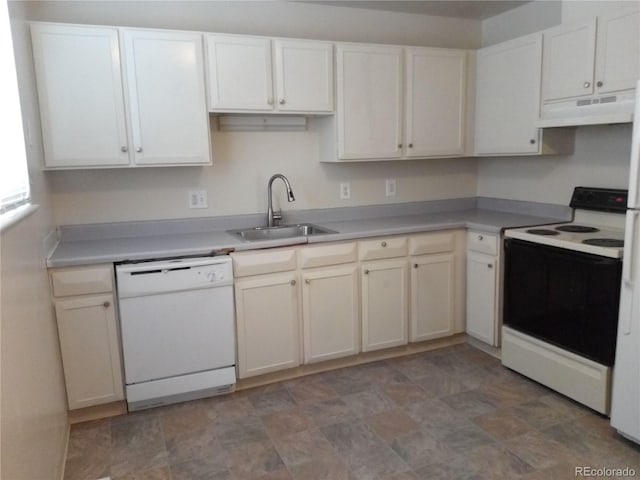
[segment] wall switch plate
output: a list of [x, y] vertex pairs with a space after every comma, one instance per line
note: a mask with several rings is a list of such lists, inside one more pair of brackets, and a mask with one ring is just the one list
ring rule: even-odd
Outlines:
[[388, 197], [394, 196], [397, 194], [397, 190], [396, 179], [386, 179], [385, 182], [385, 196]]
[[342, 182], [344, 183], [340, 183], [340, 199], [343, 200], [347, 200], [351, 198], [351, 193], [350, 182]]
[[208, 203], [207, 194], [206, 190], [192, 190], [188, 192], [188, 200], [189, 208], [194, 209], [204, 209], [208, 208]]

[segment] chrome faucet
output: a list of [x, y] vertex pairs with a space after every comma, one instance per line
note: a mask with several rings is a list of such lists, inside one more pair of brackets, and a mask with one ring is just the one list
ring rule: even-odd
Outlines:
[[274, 174], [270, 179], [268, 183], [268, 198], [267, 221], [267, 226], [271, 227], [275, 226], [276, 222], [282, 219], [281, 211], [274, 212], [272, 206], [272, 185], [275, 179], [279, 178], [284, 182], [286, 187], [287, 193], [287, 199], [289, 203], [295, 200], [295, 198], [291, 186], [288, 180], [284, 175], [280, 174]]

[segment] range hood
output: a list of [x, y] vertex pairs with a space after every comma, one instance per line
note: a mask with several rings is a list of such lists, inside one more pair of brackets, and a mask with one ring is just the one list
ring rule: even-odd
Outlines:
[[615, 94], [602, 95], [543, 104], [540, 119], [534, 124], [539, 128], [561, 127], [604, 124], [627, 123], [632, 122], [635, 100], [635, 91]]

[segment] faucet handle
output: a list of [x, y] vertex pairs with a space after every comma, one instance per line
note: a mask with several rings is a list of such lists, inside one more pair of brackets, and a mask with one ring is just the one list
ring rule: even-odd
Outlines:
[[273, 219], [274, 223], [278, 221], [282, 220], [282, 211], [280, 210], [278, 210], [273, 212]]

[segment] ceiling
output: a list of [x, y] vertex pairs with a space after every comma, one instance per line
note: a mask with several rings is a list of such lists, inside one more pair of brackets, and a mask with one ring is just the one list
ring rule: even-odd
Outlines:
[[522, 1], [508, 0], [445, 0], [431, 1], [415, 0], [411, 1], [399, 0], [344, 0], [340, 1], [326, 0], [301, 0], [309, 3], [356, 8], [360, 8], [396, 12], [473, 19], [482, 20], [496, 15], [530, 2], [531, 0]]

